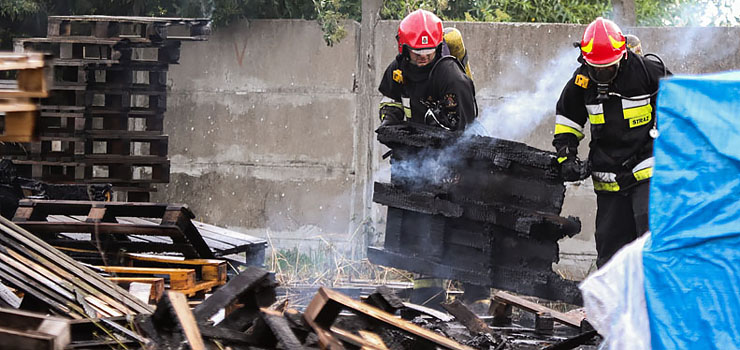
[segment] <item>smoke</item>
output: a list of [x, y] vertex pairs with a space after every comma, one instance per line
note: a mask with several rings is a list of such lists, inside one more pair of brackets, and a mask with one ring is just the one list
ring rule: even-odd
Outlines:
[[523, 141], [542, 121], [554, 116], [556, 103], [564, 86], [578, 65], [577, 59], [577, 50], [567, 49], [561, 52], [544, 64], [530, 64], [530, 71], [534, 71], [534, 67], [546, 67], [539, 74], [531, 77], [533, 89], [526, 91], [519, 91], [504, 97], [503, 101], [493, 106], [479, 106], [481, 112], [476, 121], [466, 130], [466, 134], [486, 136], [517, 141]]

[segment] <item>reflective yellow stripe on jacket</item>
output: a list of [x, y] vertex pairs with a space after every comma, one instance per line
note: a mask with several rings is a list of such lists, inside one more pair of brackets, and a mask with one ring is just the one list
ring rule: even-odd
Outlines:
[[577, 123], [566, 117], [561, 115], [556, 115], [556, 122], [554, 134], [556, 135], [561, 134], [569, 133], [575, 135], [579, 141], [580, 140], [583, 139], [584, 135], [583, 131], [583, 127]]
[[592, 125], [604, 124], [605, 122], [603, 108], [603, 104], [597, 104], [593, 105], [585, 105], [588, 112], [589, 120]]
[[[617, 192], [621, 189], [616, 180], [616, 174], [608, 172], [598, 172], [594, 171], [592, 174], [592, 179], [594, 187], [594, 190], [608, 192]], [[651, 157], [644, 160], [637, 164], [632, 170], [632, 174], [637, 182], [651, 178], [653, 173], [654, 159], [655, 158]]]

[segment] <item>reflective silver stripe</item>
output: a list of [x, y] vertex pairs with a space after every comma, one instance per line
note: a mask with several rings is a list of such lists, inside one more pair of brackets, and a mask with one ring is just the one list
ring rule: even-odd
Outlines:
[[632, 99], [640, 99], [638, 100], [632, 100], [622, 99], [622, 103], [623, 109], [627, 109], [646, 105], [650, 103], [650, 99], [649, 95], [639, 95], [641, 96], [629, 97]]
[[587, 110], [590, 115], [594, 115], [603, 114], [603, 106], [602, 104], [590, 105], [587, 104], [586, 107]]
[[577, 130], [578, 131], [582, 133], [583, 133], [583, 127], [579, 125], [579, 124], [564, 116], [560, 115], [556, 115], [556, 121], [555, 119], [556, 124], [559, 124], [567, 126]]
[[633, 173], [637, 172], [637, 171], [652, 167], [653, 167], [655, 162], [653, 156], [642, 161], [635, 166], [632, 170]]
[[410, 98], [406, 97], [402, 97], [402, 103], [405, 108], [411, 108], [410, 103]]
[[616, 177], [618, 176], [614, 173], [606, 172], [599, 172], [593, 171], [591, 175], [594, 180], [601, 182], [610, 182], [608, 183], [616, 182]]
[[389, 97], [385, 96], [384, 95], [380, 102], [380, 104], [386, 103], [399, 102]]

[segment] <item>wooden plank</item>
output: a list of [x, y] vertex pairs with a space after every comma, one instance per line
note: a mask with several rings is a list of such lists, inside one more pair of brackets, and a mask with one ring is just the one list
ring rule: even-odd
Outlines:
[[375, 333], [369, 331], [363, 330], [359, 330], [358, 332], [362, 338], [369, 342], [369, 343], [373, 344], [373, 346], [379, 350], [389, 350], [380, 336]]
[[110, 281], [119, 285], [130, 285], [134, 283], [148, 284], [150, 288], [147, 302], [150, 304], [154, 304], [159, 301], [164, 293], [165, 285], [164, 278], [158, 277], [105, 277]]
[[[240, 299], [260, 286], [261, 282], [269, 278], [269, 272], [265, 270], [254, 267], [249, 267], [217, 290], [208, 298], [194, 309], [194, 315], [199, 322], [204, 323], [208, 321], [211, 317], [222, 309], [225, 309], [235, 301]], [[268, 305], [256, 305], [259, 306], [270, 306]]]
[[202, 338], [194, 316], [190, 309], [186, 298], [183, 294], [173, 291], [168, 291], [167, 293], [173, 310], [178, 321], [182, 328], [188, 343], [190, 350], [205, 350], [205, 345]]
[[96, 267], [106, 272], [113, 273], [136, 274], [155, 275], [168, 275], [170, 279], [169, 278], [170, 289], [187, 289], [195, 286], [195, 271], [191, 269], [161, 268], [124, 267], [122, 266], [96, 266]]
[[443, 337], [433, 332], [408, 322], [399, 319], [381, 310], [351, 299], [343, 295], [325, 287], [321, 287], [307, 308], [304, 314], [304, 319], [314, 322], [323, 327], [330, 327], [341, 310], [344, 309], [355, 313], [364, 315], [384, 325], [398, 330], [404, 332], [417, 338], [446, 349], [459, 349], [472, 350], [472, 348], [462, 345], [449, 338]]
[[449, 303], [444, 303], [440, 305], [451, 314], [472, 333], [491, 333], [492, 331], [488, 325], [470, 310], [461, 302], [456, 299]]
[[340, 341], [336, 338], [332, 332], [323, 328], [316, 323], [308, 319], [305, 319], [307, 324], [309, 325], [317, 336], [320, 347], [323, 350], [345, 350], [345, 348]]
[[330, 330], [329, 330], [335, 338], [345, 343], [352, 345], [353, 349], [355, 347], [359, 348], [363, 350], [381, 350], [381, 348], [377, 347], [374, 343], [369, 341], [362, 337], [354, 334], [350, 332], [334, 326], [332, 326]]
[[133, 225], [123, 225], [116, 223], [77, 222], [71, 222], [67, 223], [34, 221], [32, 222], [18, 222], [18, 225], [29, 231], [36, 233], [57, 233], [61, 232], [74, 233], [116, 234], [130, 234], [177, 237], [182, 235], [180, 229], [174, 226]]
[[494, 294], [494, 300], [505, 303], [510, 304], [522, 309], [536, 314], [542, 312], [546, 312], [551, 314], [555, 321], [575, 328], [580, 328], [583, 317], [572, 315], [574, 316], [568, 315], [535, 303], [522, 298], [505, 292], [500, 291]]
[[303, 350], [304, 348], [293, 332], [289, 324], [280, 312], [264, 308], [260, 308], [260, 316], [272, 332], [275, 337], [282, 346], [283, 349], [290, 350]]
[[160, 256], [145, 254], [135, 254], [127, 253], [126, 257], [135, 261], [141, 261], [165, 264], [174, 265], [197, 266], [201, 266], [201, 279], [205, 281], [217, 281], [225, 283], [227, 276], [227, 268], [225, 260], [209, 259], [186, 259], [182, 257], [164, 256]]

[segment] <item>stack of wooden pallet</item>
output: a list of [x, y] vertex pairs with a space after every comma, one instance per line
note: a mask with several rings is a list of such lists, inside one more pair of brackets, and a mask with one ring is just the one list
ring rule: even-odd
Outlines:
[[[154, 303], [160, 298], [166, 284], [168, 289], [177, 291], [189, 296], [202, 296], [213, 288], [225, 284], [227, 277], [227, 262], [233, 265], [245, 265], [255, 260], [255, 256], [264, 258], [265, 241], [244, 235], [252, 240], [242, 240], [225, 250], [212, 249], [210, 244], [224, 249], [223, 239], [205, 239], [201, 232], [208, 234], [210, 232], [196, 226], [205, 225], [191, 220], [194, 216], [187, 206], [172, 204], [72, 201], [22, 200], [13, 220], [19, 225], [75, 259], [93, 265], [100, 272], [115, 276], [110, 279], [132, 291], [149, 293], [141, 297]], [[252, 253], [241, 261], [234, 260], [233, 254]], [[237, 241], [236, 233], [228, 231], [232, 243]], [[146, 284], [147, 288], [142, 289], [141, 284]], [[228, 258], [222, 260], [216, 257]]]
[[37, 53], [0, 53], [0, 74], [15, 75], [15, 80], [0, 80], [0, 111], [3, 115], [2, 131], [0, 135], [0, 141], [7, 142], [30, 142], [35, 140], [37, 136], [36, 131], [38, 116], [37, 98], [48, 97], [45, 69], [45, 59], [43, 54]]
[[118, 200], [133, 201], [147, 201], [153, 184], [169, 182], [168, 138], [163, 131], [164, 113], [166, 109], [166, 86], [168, 65], [179, 63], [181, 40], [206, 40], [210, 32], [210, 20], [203, 19], [91, 16], [51, 16], [48, 23], [47, 38], [15, 39], [16, 53], [31, 50], [48, 52], [53, 55], [53, 80], [50, 96], [41, 103], [40, 141], [31, 145], [29, 153], [17, 154], [20, 175], [50, 182], [112, 183]]

